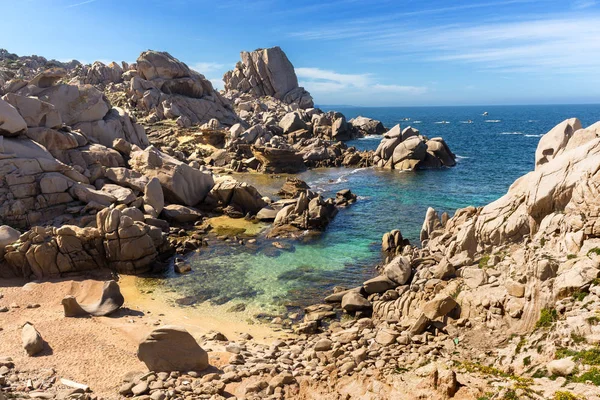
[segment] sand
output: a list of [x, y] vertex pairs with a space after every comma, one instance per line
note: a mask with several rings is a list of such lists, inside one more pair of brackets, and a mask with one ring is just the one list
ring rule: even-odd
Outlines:
[[[281, 335], [262, 324], [251, 325], [245, 320], [245, 316], [226, 313], [223, 308], [205, 304], [187, 308], [172, 306], [163, 295], [143, 294], [138, 290], [135, 277], [123, 276], [118, 280], [126, 302], [121, 310], [110, 317], [64, 318], [61, 300], [65, 295], [74, 295], [82, 303], [92, 302], [98, 297], [104, 280], [67, 280], [28, 284], [24, 286], [18, 281], [2, 281], [0, 288], [3, 297], [0, 301], [0, 307], [17, 304], [20, 308], [11, 308], [9, 312], [0, 314], [0, 356], [11, 356], [17, 368], [22, 371], [33, 371], [54, 368], [59, 378], [65, 378], [89, 385], [95, 393], [108, 398], [116, 398], [116, 392], [126, 374], [147, 372], [145, 365], [136, 358], [137, 344], [156, 326], [171, 324], [182, 325], [196, 337], [213, 330], [223, 333], [231, 340], [239, 339], [241, 333], [250, 333], [257, 341], [268, 343]], [[35, 358], [27, 356], [21, 345], [21, 327], [26, 322], [32, 322], [48, 344], [48, 348]], [[223, 355], [216, 351], [210, 353], [211, 364], [217, 365], [222, 363]], [[27, 304], [40, 304], [39, 308], [27, 309]]]

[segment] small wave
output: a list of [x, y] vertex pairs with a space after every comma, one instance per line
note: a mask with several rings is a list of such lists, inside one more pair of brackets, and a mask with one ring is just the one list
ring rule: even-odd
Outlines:
[[486, 123], [497, 123], [501, 122], [501, 120], [485, 120]]
[[468, 121], [460, 121], [460, 123], [466, 124], [470, 124], [474, 122], [470, 120]]
[[499, 134], [504, 135], [523, 135], [523, 133], [521, 132], [515, 131], [517, 132], [502, 132]]
[[369, 196], [357, 196], [357, 200], [365, 200], [369, 199]]
[[528, 137], [538, 137], [538, 138], [543, 136], [545, 134], [526, 134], [523, 136]]
[[379, 139], [383, 137], [382, 135], [366, 135], [366, 136], [359, 138], [355, 139], [358, 140], [368, 140]]
[[440, 121], [436, 122], [433, 123], [437, 124], [450, 124], [450, 122], [446, 121]]
[[529, 123], [537, 122], [537, 120], [530, 120], [526, 121]]
[[456, 158], [459, 159], [468, 159], [471, 157], [465, 156], [456, 155]]
[[412, 122], [415, 124], [422, 123], [422, 121], [418, 120]]
[[365, 167], [361, 167], [363, 168], [358, 168], [351, 171], [349, 174], [350, 175], [360, 172], [364, 170], [366, 170], [369, 168]]

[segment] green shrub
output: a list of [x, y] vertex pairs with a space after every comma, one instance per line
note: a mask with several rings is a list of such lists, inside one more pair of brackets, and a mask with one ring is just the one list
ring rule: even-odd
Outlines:
[[595, 247], [591, 249], [587, 252], [587, 256], [590, 256], [588, 255], [593, 254], [600, 255], [600, 248], [596, 247]]
[[569, 392], [563, 391], [556, 391], [554, 395], [553, 400], [585, 400], [584, 396], [575, 395]]
[[555, 354], [557, 359], [568, 357], [573, 357], [573, 361], [579, 361], [585, 364], [590, 365], [600, 365], [600, 347], [594, 347], [592, 348], [580, 351], [576, 351], [569, 349], [558, 349]]
[[490, 257], [490, 255], [488, 254], [484, 254], [480, 260], [479, 263], [479, 268], [485, 269], [486, 268], [487, 268]]
[[573, 382], [584, 383], [587, 381], [591, 381], [594, 385], [599, 386], [600, 386], [600, 371], [599, 369], [594, 367], [581, 375], [577, 376], [573, 378], [572, 379]]
[[525, 366], [529, 366], [531, 363], [531, 356], [528, 356], [523, 359], [523, 365]]
[[546, 328], [552, 326], [553, 323], [558, 319], [558, 315], [557, 311], [553, 308], [543, 308], [541, 311], [540, 317], [535, 326], [536, 330], [538, 328]]

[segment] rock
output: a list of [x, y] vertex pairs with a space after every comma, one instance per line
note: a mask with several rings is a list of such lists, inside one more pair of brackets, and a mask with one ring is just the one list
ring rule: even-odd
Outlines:
[[484, 270], [474, 267], [465, 267], [460, 270], [461, 272], [461, 276], [464, 280], [465, 283], [469, 288], [474, 289], [486, 283], [487, 283], [487, 275]]
[[226, 91], [238, 90], [243, 93], [250, 93], [257, 97], [270, 96], [290, 104], [295, 102], [299, 107], [304, 109], [313, 107], [313, 101], [309, 93], [302, 88], [298, 87], [298, 81], [293, 66], [279, 46], [266, 49], [261, 49], [251, 52], [241, 52], [242, 62], [238, 62], [235, 69], [226, 73], [223, 78]]
[[396, 125], [385, 134], [378, 147], [375, 152], [375, 160], [376, 166], [386, 168], [404, 170], [413, 170], [423, 168], [438, 168], [442, 166], [454, 166], [456, 158], [442, 138], [436, 138], [429, 140], [419, 134], [418, 130], [409, 127], [401, 131], [400, 125]]
[[360, 131], [362, 135], [379, 135], [384, 134], [386, 130], [381, 121], [361, 116], [351, 119], [349, 122], [354, 128]]
[[566, 147], [570, 139], [574, 132], [582, 128], [581, 123], [577, 118], [573, 118], [564, 121], [555, 127], [541, 138], [538, 144], [535, 155], [535, 164], [536, 168], [547, 163], [562, 153]]
[[0, 136], [5, 136], [7, 137], [16, 136], [23, 132], [27, 129], [27, 124], [16, 109], [10, 104], [4, 100], [0, 99]]
[[122, 186], [130, 188], [139, 192], [144, 192], [145, 188], [149, 181], [147, 177], [140, 173], [123, 167], [112, 167], [110, 168], [106, 168], [105, 177], [111, 181]]
[[395, 330], [384, 328], [378, 330], [375, 339], [376, 342], [383, 346], [387, 346], [392, 344], [396, 342], [396, 338], [401, 334]]
[[519, 298], [520, 298], [524, 297], [525, 293], [525, 287], [523, 284], [510, 280], [509, 280], [505, 282], [505, 286], [509, 295]]
[[387, 277], [389, 279], [394, 282], [398, 285], [403, 285], [407, 283], [410, 277], [412, 272], [410, 262], [406, 257], [400, 255], [397, 256], [384, 267], [383, 272]]
[[173, 203], [193, 206], [201, 202], [211, 190], [214, 184], [213, 179], [211, 175], [200, 171], [185, 164], [166, 154], [162, 153], [152, 146], [143, 151], [138, 151], [131, 154], [130, 164], [133, 169], [145, 175], [150, 178], [156, 177], [160, 182], [162, 186], [165, 200]]
[[426, 213], [426, 216], [421, 229], [420, 235], [420, 239], [422, 243], [430, 238], [430, 236], [433, 232], [442, 228], [442, 224], [436, 211], [431, 207], [429, 207]]
[[104, 283], [101, 297], [97, 302], [90, 304], [79, 304], [74, 296], [68, 296], [63, 299], [62, 302], [65, 317], [77, 317], [89, 315], [98, 316], [103, 316], [111, 314], [120, 308], [124, 302], [124, 298], [120, 292], [120, 288], [117, 282], [111, 280]]
[[28, 127], [35, 127], [58, 128], [62, 127], [62, 119], [60, 115], [53, 105], [33, 97], [20, 96], [14, 93], [9, 93], [2, 97], [2, 99], [9, 103], [15, 108], [25, 121]]
[[568, 376], [572, 374], [575, 369], [576, 365], [574, 361], [570, 357], [551, 361], [546, 365], [546, 367], [550, 375], [561, 376]]
[[267, 173], [297, 173], [306, 170], [303, 157], [292, 148], [280, 148], [257, 146], [252, 146], [252, 153], [261, 164], [260, 171]]
[[288, 133], [300, 130], [307, 129], [307, 124], [303, 121], [301, 116], [299, 112], [295, 111], [287, 114], [280, 120], [279, 125], [283, 130], [284, 135]]
[[447, 259], [448, 258], [443, 258], [433, 269], [433, 277], [437, 279], [441, 279], [443, 280], [452, 278], [456, 276], [456, 271], [454, 267]]
[[571, 260], [575, 263], [571, 267], [557, 276], [554, 281], [553, 292], [554, 290], [554, 296], [559, 299], [570, 295], [576, 291], [589, 284], [596, 278], [600, 277], [600, 271], [598, 263], [589, 259], [584, 259], [580, 260]]
[[325, 338], [320, 340], [315, 344], [314, 349], [316, 351], [327, 351], [331, 349], [332, 347], [332, 341], [328, 339]]
[[433, 320], [444, 316], [457, 306], [456, 301], [452, 297], [445, 295], [439, 294], [433, 299], [427, 302], [422, 308], [422, 312], [428, 319]]
[[7, 225], [0, 225], [0, 261], [4, 259], [5, 249], [6, 246], [15, 242], [18, 240], [21, 234], [20, 232]]
[[137, 354], [139, 359], [144, 362], [150, 371], [163, 371], [167, 372], [174, 371], [202, 371], [208, 367], [208, 354], [198, 344], [191, 334], [185, 328], [176, 326], [164, 326], [154, 330], [140, 343]]
[[367, 311], [371, 309], [373, 304], [357, 292], [351, 291], [343, 295], [341, 305], [343, 310], [347, 312], [352, 313], [359, 311]]
[[217, 180], [211, 192], [215, 197], [221, 206], [225, 207], [229, 206], [245, 215], [249, 213], [254, 215], [267, 206], [267, 204], [257, 189], [250, 185], [238, 182], [228, 177], [224, 177]]
[[43, 350], [44, 346], [44, 341], [39, 333], [32, 324], [28, 322], [23, 325], [21, 335], [23, 346], [29, 356], [34, 356], [38, 354]]
[[132, 387], [131, 392], [132, 392], [134, 396], [139, 396], [145, 394], [149, 391], [149, 387], [147, 382], [145, 381], [140, 381], [139, 383]]
[[191, 207], [187, 207], [175, 204], [171, 204], [164, 207], [162, 213], [166, 219], [178, 223], [188, 223], [197, 221], [202, 219], [202, 214], [197, 210]]
[[388, 290], [396, 287], [397, 285], [396, 283], [387, 278], [387, 276], [382, 275], [377, 277], [376, 277], [364, 282], [363, 285], [364, 289], [367, 294], [382, 293]]
[[163, 209], [165, 204], [163, 191], [160, 180], [154, 177], [148, 181], [144, 188], [144, 204], [150, 205], [155, 211], [157, 215], [161, 213]]

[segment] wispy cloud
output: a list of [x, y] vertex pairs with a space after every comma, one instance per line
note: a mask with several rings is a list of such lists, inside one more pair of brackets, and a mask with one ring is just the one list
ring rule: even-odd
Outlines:
[[229, 69], [232, 69], [235, 63], [227, 64], [223, 63], [211, 62], [196, 62], [189, 65], [190, 68], [205, 75], [210, 74], [217, 72], [224, 72]]
[[316, 68], [296, 68], [295, 70], [300, 81], [300, 85], [303, 86], [312, 93], [328, 93], [352, 90], [367, 93], [379, 93], [383, 92], [390, 93], [404, 93], [421, 94], [426, 92], [426, 88], [421, 86], [408, 86], [392, 84], [382, 84], [377, 82], [373, 75], [368, 73], [362, 74], [344, 74], [333, 71]]
[[70, 8], [80, 6], [87, 4], [92, 3], [98, 0], [87, 0], [82, 2], [69, 5], [64, 8]]
[[353, 39], [353, 48], [362, 54], [365, 59], [376, 60], [379, 55], [383, 59], [419, 63], [426, 62], [434, 63], [447, 62], [458, 64], [479, 64], [480, 67], [501, 72], [544, 72], [559, 74], [597, 70], [600, 60], [600, 14], [588, 13], [584, 14], [580, 14], [539, 17], [533, 17], [523, 20], [483, 22], [475, 24], [469, 22], [455, 23], [430, 27], [414, 27], [407, 24], [400, 26], [396, 23], [385, 23], [375, 27], [359, 25], [349, 23], [345, 29], [330, 31], [325, 28], [319, 33], [319, 29], [303, 32], [298, 32], [294, 35], [309, 40], [319, 39], [340, 40]]
[[599, 2], [595, 0], [574, 0], [573, 4], [573, 8], [579, 10], [588, 8], [596, 6]]

